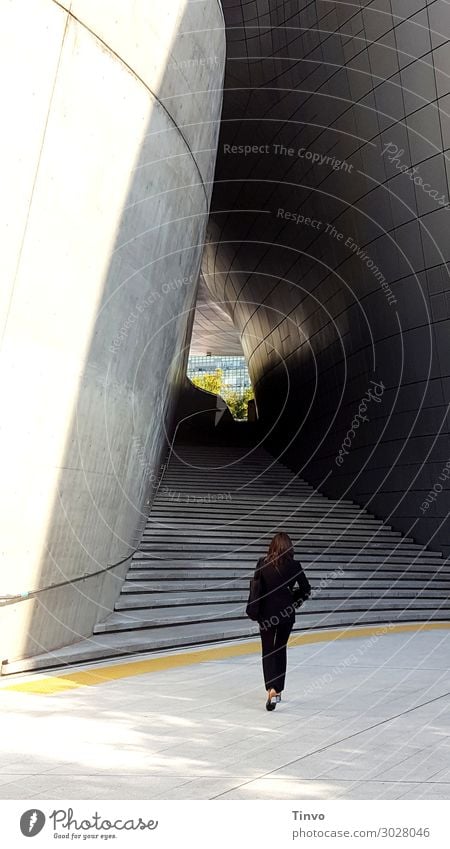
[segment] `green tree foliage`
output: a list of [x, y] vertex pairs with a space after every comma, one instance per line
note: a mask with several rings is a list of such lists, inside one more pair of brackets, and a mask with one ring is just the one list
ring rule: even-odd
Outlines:
[[223, 370], [218, 368], [214, 372], [208, 373], [191, 378], [193, 383], [200, 388], [218, 395], [222, 395], [223, 383]]
[[253, 388], [247, 388], [242, 392], [232, 389], [228, 384], [224, 383], [224, 379], [223, 370], [218, 368], [213, 372], [207, 373], [197, 376], [191, 378], [193, 383], [200, 388], [221, 396], [227, 404], [234, 418], [239, 420], [246, 419], [248, 415], [248, 404], [249, 400], [254, 398]]
[[235, 390], [223, 391], [223, 397], [228, 406], [229, 407], [234, 418], [239, 420], [246, 419], [248, 415], [248, 401], [254, 397], [254, 394], [252, 388], [247, 388], [242, 393]]

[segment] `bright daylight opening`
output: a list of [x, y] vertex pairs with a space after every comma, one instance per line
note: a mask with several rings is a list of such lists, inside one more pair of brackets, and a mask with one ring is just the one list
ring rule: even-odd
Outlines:
[[188, 362], [187, 375], [194, 384], [200, 388], [221, 396], [227, 404], [235, 420], [246, 420], [249, 416], [249, 401], [253, 401], [254, 395], [246, 361], [244, 356], [215, 356], [208, 354], [204, 356], [191, 355]]

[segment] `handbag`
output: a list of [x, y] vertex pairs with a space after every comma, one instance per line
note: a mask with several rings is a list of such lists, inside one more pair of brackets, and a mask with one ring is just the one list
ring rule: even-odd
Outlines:
[[261, 562], [261, 558], [257, 564], [253, 577], [250, 579], [249, 590], [249, 594], [246, 609], [246, 614], [252, 621], [258, 621], [260, 615], [262, 591]]

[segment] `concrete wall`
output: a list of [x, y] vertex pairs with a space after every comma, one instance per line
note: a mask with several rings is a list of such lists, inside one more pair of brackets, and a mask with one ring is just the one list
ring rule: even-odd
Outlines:
[[[228, 47], [224, 108], [209, 240], [203, 275], [215, 299], [226, 304], [242, 339], [262, 421], [271, 432], [271, 447], [329, 495], [351, 497], [429, 546], [449, 552], [448, 513], [449, 509], [450, 293], [447, 263], [450, 258], [449, 164], [450, 134], [450, 22], [446, 0], [374, 0], [368, 3], [281, 2], [271, 9], [264, 0], [256, 0], [251, 15], [247, 4], [224, 0]], [[382, 397], [370, 401], [371, 380], [383, 385]], [[358, 412], [365, 416], [351, 427]]]
[[32, 591], [99, 572], [95, 577], [40, 593], [35, 597], [0, 609], [0, 659], [28, 655], [75, 641], [111, 610], [127, 565], [102, 573], [106, 565], [118, 563], [132, 551], [146, 514], [146, 506], [164, 451], [185, 366], [213, 176], [222, 93], [224, 54], [223, 18], [217, 0], [166, 0], [163, 7], [138, 0], [76, 0], [61, 4], [46, 0], [4, 0], [0, 12], [0, 50], [3, 121], [0, 152], [6, 176], [0, 200], [1, 251], [1, 446], [1, 534], [0, 595]]

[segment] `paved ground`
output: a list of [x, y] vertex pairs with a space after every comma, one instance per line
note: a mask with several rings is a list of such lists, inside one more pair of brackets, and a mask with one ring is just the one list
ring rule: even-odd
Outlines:
[[84, 687], [65, 677], [51, 680], [46, 694], [7, 689], [20, 680], [1, 680], [0, 799], [152, 799], [450, 799], [450, 629], [386, 634], [296, 646], [289, 649], [288, 685], [284, 700], [272, 714], [265, 711], [259, 656], [254, 643], [243, 645], [244, 654], [196, 663], [194, 653], [189, 665], [130, 675], [131, 664], [90, 667], [107, 676], [106, 682]]

